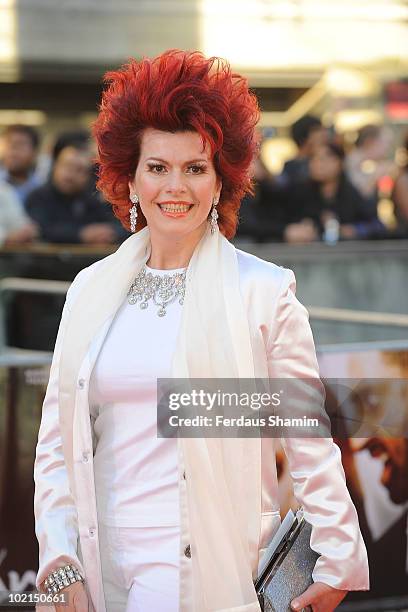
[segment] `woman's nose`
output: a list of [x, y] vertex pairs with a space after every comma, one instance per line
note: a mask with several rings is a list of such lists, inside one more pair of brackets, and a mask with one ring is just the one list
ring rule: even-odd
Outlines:
[[183, 172], [177, 170], [173, 170], [168, 174], [166, 186], [166, 191], [170, 193], [176, 192], [181, 192], [181, 193], [185, 192], [187, 188], [186, 183], [186, 178]]

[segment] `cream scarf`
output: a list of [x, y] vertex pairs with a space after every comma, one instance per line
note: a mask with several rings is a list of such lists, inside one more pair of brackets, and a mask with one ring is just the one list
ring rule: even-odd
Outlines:
[[[188, 476], [186, 480], [192, 560], [194, 612], [259, 612], [259, 606], [253, 584], [258, 563], [258, 542], [260, 531], [261, 499], [261, 444], [259, 438], [180, 438], [179, 443]], [[186, 292], [177, 347], [172, 365], [172, 376], [176, 378], [254, 378], [254, 366], [248, 321], [239, 287], [238, 265], [235, 248], [218, 230], [213, 236], [208, 228], [196, 248], [188, 266]], [[124, 242], [114, 254], [106, 258], [82, 289], [72, 307], [67, 324], [60, 365], [60, 418], [64, 450], [70, 481], [74, 484], [72, 469], [72, 437], [74, 401], [78, 370], [92, 340], [106, 320], [116, 312], [124, 300], [131, 283], [150, 255], [150, 235], [147, 227]]]

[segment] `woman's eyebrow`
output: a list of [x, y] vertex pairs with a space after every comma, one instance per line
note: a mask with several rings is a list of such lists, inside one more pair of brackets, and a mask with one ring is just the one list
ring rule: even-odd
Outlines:
[[[168, 164], [169, 162], [161, 158], [157, 157], [150, 157], [145, 160], [146, 162], [151, 161], [156, 161], [164, 164]], [[184, 164], [191, 164], [200, 162], [204, 162], [208, 163], [208, 159], [204, 158], [197, 158], [185, 162]]]

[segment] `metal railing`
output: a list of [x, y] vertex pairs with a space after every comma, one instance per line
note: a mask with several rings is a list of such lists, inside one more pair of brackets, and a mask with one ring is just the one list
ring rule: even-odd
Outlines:
[[22, 365], [42, 365], [47, 364], [51, 361], [52, 353], [48, 351], [23, 349], [7, 345], [6, 341], [5, 302], [7, 293], [20, 293], [18, 292], [57, 295], [65, 295], [70, 284], [69, 282], [63, 281], [32, 279], [9, 277], [0, 280], [0, 366], [6, 366], [10, 367]]
[[326, 307], [309, 306], [308, 309], [310, 317], [317, 320], [356, 323], [365, 324], [384, 325], [400, 327], [408, 327], [408, 314], [399, 314], [367, 311]]
[[[6, 341], [5, 317], [4, 306], [7, 293], [30, 293], [56, 295], [65, 295], [70, 284], [66, 281], [20, 278], [18, 276], [0, 279], [0, 359], [3, 363], [7, 357], [18, 363], [25, 359], [32, 360], [36, 358], [47, 359], [50, 353], [45, 351], [28, 350], [7, 346]], [[321, 321], [343, 322], [370, 325], [382, 325], [408, 328], [408, 314], [387, 313], [338, 308], [310, 306], [308, 310], [311, 319]]]

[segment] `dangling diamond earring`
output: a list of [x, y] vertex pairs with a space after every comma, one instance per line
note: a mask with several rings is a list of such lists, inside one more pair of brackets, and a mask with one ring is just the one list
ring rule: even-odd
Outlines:
[[137, 210], [137, 204], [139, 203], [139, 199], [137, 195], [135, 194], [130, 196], [130, 201], [131, 201], [133, 205], [130, 209], [130, 228], [132, 233], [135, 233], [136, 229], [137, 215], [138, 215]]
[[211, 234], [215, 233], [218, 226], [217, 222], [218, 216], [218, 212], [216, 206], [217, 208], [218, 201], [215, 197], [212, 204], [213, 204], [211, 212], [210, 227]]

